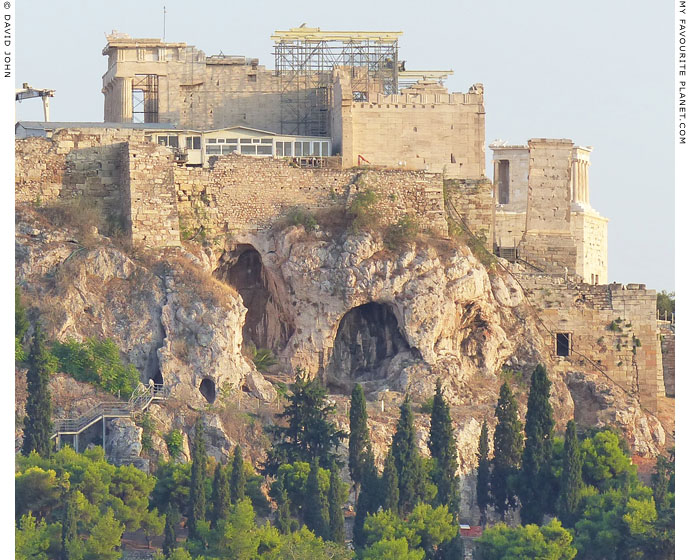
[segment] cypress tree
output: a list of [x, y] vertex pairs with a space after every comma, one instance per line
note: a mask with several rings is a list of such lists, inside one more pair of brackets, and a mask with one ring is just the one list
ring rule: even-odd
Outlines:
[[408, 515], [420, 499], [424, 493], [425, 474], [423, 470], [422, 460], [416, 442], [414, 427], [414, 418], [408, 396], [406, 396], [400, 409], [400, 415], [392, 443], [392, 449], [399, 480], [399, 508], [402, 515]]
[[203, 426], [200, 418], [196, 421], [193, 445], [190, 488], [189, 499], [188, 520], [187, 524], [189, 531], [189, 539], [195, 539], [199, 538], [198, 527], [199, 522], [204, 521], [206, 512], [205, 491], [205, 480], [207, 457], [204, 438], [203, 437]]
[[367, 417], [366, 402], [363, 390], [360, 384], [356, 384], [352, 391], [349, 415], [350, 428], [349, 443], [349, 457], [348, 464], [351, 478], [355, 485], [355, 499], [357, 498], [362, 479], [365, 466], [365, 457], [367, 446], [370, 445], [370, 436], [367, 421]]
[[440, 379], [436, 380], [436, 388], [431, 415], [430, 434], [428, 445], [432, 458], [436, 460], [433, 472], [433, 480], [437, 487], [438, 491], [436, 499], [437, 505], [447, 505], [452, 514], [456, 517], [459, 505], [458, 482], [456, 472], [458, 467], [456, 442], [451, 419], [449, 406], [443, 398]]
[[227, 472], [220, 463], [217, 463], [212, 486], [211, 503], [211, 528], [215, 528], [218, 524], [218, 522], [228, 517], [231, 503], [230, 493], [230, 489], [227, 478]]
[[162, 551], [166, 558], [168, 558], [177, 545], [175, 526], [179, 519], [179, 515], [172, 505], [167, 509], [166, 520], [164, 531], [164, 539], [162, 545]]
[[504, 520], [507, 510], [516, 506], [515, 492], [511, 481], [518, 472], [523, 445], [522, 425], [518, 419], [518, 410], [517, 403], [507, 383], [501, 386], [495, 414], [497, 423], [494, 433], [494, 455], [490, 486], [492, 503]]
[[241, 500], [245, 497], [246, 475], [244, 467], [244, 463], [240, 447], [237, 444], [234, 450], [232, 469], [230, 480], [230, 494], [231, 502], [234, 504]]
[[353, 543], [355, 547], [359, 549], [363, 548], [366, 543], [366, 536], [364, 533], [364, 522], [367, 515], [375, 512], [379, 507], [381, 501], [379, 489], [380, 481], [377, 470], [375, 466], [373, 453], [370, 446], [368, 446], [365, 455], [361, 488], [356, 503], [356, 513], [353, 528]]
[[320, 487], [318, 480], [318, 475], [319, 467], [317, 458], [312, 463], [306, 483], [305, 493], [312, 501], [311, 507], [306, 508], [304, 514], [304, 521], [308, 528], [314, 532], [316, 536], [323, 538], [325, 540], [329, 538], [329, 509], [328, 498], [326, 494]]
[[490, 475], [489, 445], [488, 440], [488, 428], [485, 420], [482, 425], [480, 436], [477, 457], [478, 457], [477, 484], [476, 490], [477, 496], [477, 502], [480, 512], [480, 525], [486, 526], [486, 509], [490, 501], [489, 491]]
[[328, 495], [329, 517], [330, 540], [339, 544], [344, 544], [345, 536], [343, 506], [340, 495], [340, 489], [342, 484], [334, 464], [330, 471], [330, 483]]
[[71, 491], [67, 496], [62, 521], [61, 545], [60, 554], [60, 560], [70, 560], [69, 545], [78, 537], [77, 528], [77, 505], [73, 494]]
[[275, 475], [281, 464], [301, 461], [310, 463], [317, 457], [321, 464], [329, 465], [334, 461], [338, 463], [336, 448], [346, 436], [329, 418], [335, 411], [335, 405], [327, 403], [326, 390], [317, 379], [308, 379], [304, 370], [299, 370], [294, 384], [291, 385], [291, 393], [287, 398], [289, 403], [278, 417], [287, 421], [287, 426], [276, 425], [269, 428], [274, 440], [273, 448], [269, 450], [268, 457], [262, 468], [263, 475]]
[[544, 514], [552, 508], [557, 496], [553, 496], [554, 482], [551, 472], [553, 430], [554, 426], [553, 413], [549, 398], [551, 384], [544, 366], [540, 364], [535, 368], [532, 376], [526, 416], [525, 431], [526, 441], [522, 461], [521, 481], [520, 485], [521, 517], [523, 524], [534, 524], [541, 525]]
[[27, 374], [27, 389], [28, 395], [25, 408], [26, 414], [24, 421], [24, 437], [22, 451], [23, 455], [28, 455], [31, 451], [35, 451], [42, 457], [47, 457], [51, 451], [50, 438], [52, 434], [51, 409], [51, 397], [48, 384], [50, 372], [50, 355], [45, 346], [45, 336], [41, 327], [37, 323], [29, 356], [29, 366]]
[[277, 507], [275, 522], [275, 526], [282, 534], [286, 534], [290, 533], [293, 527], [293, 520], [290, 511], [291, 504], [286, 490], [280, 477], [279, 477], [274, 484], [271, 490], [276, 499]]
[[391, 450], [389, 450], [385, 460], [381, 486], [382, 490], [382, 506], [384, 510], [388, 510], [397, 515], [399, 514], [399, 484], [397, 470]]
[[567, 423], [564, 446], [564, 451], [565, 457], [560, 487], [560, 493], [558, 504], [559, 516], [565, 526], [572, 526], [575, 520], [574, 518], [579, 504], [583, 485], [582, 476], [583, 457], [582, 457], [574, 420], [571, 420]]

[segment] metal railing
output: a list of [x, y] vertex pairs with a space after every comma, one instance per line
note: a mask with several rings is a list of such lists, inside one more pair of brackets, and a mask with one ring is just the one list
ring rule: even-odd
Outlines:
[[110, 401], [112, 402], [100, 402], [80, 417], [59, 419], [54, 422], [53, 438], [62, 435], [77, 435], [95, 423], [107, 417], [129, 417], [134, 418], [145, 411], [154, 400], [165, 400], [167, 392], [163, 385], [147, 385], [139, 384], [127, 402]]

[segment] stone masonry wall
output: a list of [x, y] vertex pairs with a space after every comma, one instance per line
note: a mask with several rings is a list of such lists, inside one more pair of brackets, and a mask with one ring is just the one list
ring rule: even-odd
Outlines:
[[665, 391], [666, 397], [675, 397], [675, 328], [671, 326], [670, 321], [658, 321], [661, 339], [662, 362]]
[[548, 273], [557, 273], [567, 267], [571, 274], [576, 273], [577, 251], [570, 230], [570, 175], [573, 144], [572, 140], [531, 139], [528, 143], [530, 152], [528, 201], [525, 233], [519, 247], [522, 258], [540, 267]]
[[484, 241], [486, 246], [491, 252], [494, 233], [494, 212], [495, 206], [492, 192], [494, 187], [488, 180], [482, 181], [461, 181], [451, 180], [446, 182], [446, 194], [449, 201], [461, 216], [473, 234]]
[[274, 159], [260, 159], [235, 155], [221, 156], [211, 169], [176, 167], [174, 173], [179, 209], [185, 227], [192, 231], [203, 225], [207, 234], [215, 235], [227, 232], [252, 231], [269, 228], [279, 216], [283, 216], [292, 208], [300, 206], [312, 211], [339, 205], [346, 205], [356, 192], [369, 189], [378, 193], [376, 209], [383, 225], [392, 223], [409, 213], [413, 214], [422, 229], [429, 229], [443, 234], [447, 231], [442, 196], [442, 178], [438, 175], [419, 172], [374, 169], [363, 171], [335, 169], [304, 169], [293, 167], [286, 161]]
[[[627, 390], [640, 396], [641, 403], [651, 411], [656, 411], [658, 397], [664, 390], [661, 362], [661, 350], [656, 322], [656, 293], [652, 290], [646, 290], [644, 285], [632, 284], [625, 286], [620, 284], [600, 285], [567, 282], [562, 278], [544, 275], [523, 275], [520, 279], [527, 292], [530, 301], [540, 309], [540, 317], [553, 333], [570, 333], [572, 352], [570, 356], [557, 358], [565, 371], [571, 364], [586, 369], [596, 369], [585, 357], [592, 361], [615, 382]], [[556, 356], [555, 335], [553, 351]]]
[[117, 129], [64, 129], [56, 132], [51, 139], [35, 137], [15, 141], [15, 196], [17, 202], [28, 202], [38, 204], [50, 203], [59, 199], [75, 199], [81, 196], [99, 209], [106, 220], [119, 220], [123, 214], [123, 193], [122, 154], [128, 141], [143, 141], [143, 132]]
[[164, 147], [149, 143], [139, 143], [129, 144], [123, 154], [123, 167], [126, 173], [124, 191], [128, 205], [127, 228], [131, 235], [131, 242], [136, 245], [145, 245], [155, 247], [180, 245], [179, 219], [173, 179], [173, 164], [171, 151]]

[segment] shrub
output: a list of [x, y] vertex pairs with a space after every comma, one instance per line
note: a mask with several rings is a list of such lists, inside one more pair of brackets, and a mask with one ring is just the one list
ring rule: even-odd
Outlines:
[[354, 198], [348, 210], [353, 217], [352, 224], [353, 231], [357, 232], [374, 227], [378, 221], [378, 217], [375, 211], [375, 206], [379, 196], [371, 189], [367, 189], [357, 193]]
[[149, 451], [153, 448], [153, 443], [152, 436], [154, 431], [153, 422], [149, 412], [145, 412], [140, 419], [139, 424], [142, 429], [142, 435], [141, 439], [142, 449], [145, 451]]
[[180, 430], [174, 429], [169, 432], [165, 437], [165, 440], [169, 454], [172, 459], [177, 459], [181, 453], [183, 441], [183, 437]]
[[274, 355], [272, 350], [265, 348], [257, 349], [253, 344], [249, 346], [250, 356], [256, 368], [261, 372], [265, 372], [269, 368], [277, 363], [277, 359]]
[[69, 339], [64, 343], [57, 341], [53, 344], [52, 353], [58, 360], [60, 369], [80, 381], [93, 383], [112, 394], [118, 394], [127, 399], [139, 383], [139, 374], [132, 364], [126, 365], [121, 361], [119, 349], [111, 339], [98, 340], [94, 338], [90, 338], [83, 342], [79, 342], [73, 339]]
[[311, 212], [301, 207], [295, 207], [290, 210], [287, 216], [288, 220], [291, 225], [302, 225], [307, 232], [313, 231], [318, 225], [316, 218]]
[[384, 244], [390, 249], [397, 249], [400, 245], [413, 241], [419, 233], [419, 227], [416, 221], [412, 215], [406, 214], [395, 223], [389, 226], [384, 237]]

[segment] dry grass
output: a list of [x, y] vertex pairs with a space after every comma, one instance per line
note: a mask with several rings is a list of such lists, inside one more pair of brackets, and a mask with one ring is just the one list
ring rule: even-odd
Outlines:
[[72, 231], [82, 245], [90, 247], [95, 246], [98, 242], [98, 232], [102, 232], [107, 235], [121, 235], [124, 229], [119, 216], [114, 218], [106, 216], [95, 200], [85, 197], [62, 199], [52, 201], [37, 208], [37, 213], [45, 218], [53, 228], [62, 227]]

